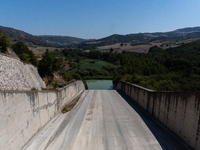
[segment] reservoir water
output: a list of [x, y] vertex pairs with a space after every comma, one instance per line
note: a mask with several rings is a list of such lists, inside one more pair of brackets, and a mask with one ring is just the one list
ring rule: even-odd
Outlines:
[[112, 82], [112, 80], [86, 80], [86, 82], [88, 86], [88, 90], [113, 90], [113, 86], [114, 86]]

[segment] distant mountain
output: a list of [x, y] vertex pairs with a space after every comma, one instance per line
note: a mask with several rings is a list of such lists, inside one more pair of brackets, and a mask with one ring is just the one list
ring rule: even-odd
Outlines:
[[193, 32], [200, 32], [200, 27], [192, 27], [194, 28], [188, 27], [190, 28], [177, 29], [179, 30], [172, 31], [172, 32], [185, 34]]
[[89, 47], [102, 46], [109, 45], [117, 43], [131, 43], [135, 44], [144, 42], [163, 41], [169, 41], [184, 40], [194, 38], [200, 38], [200, 27], [196, 27], [192, 28], [187, 28], [179, 29], [174, 31], [168, 32], [147, 33], [130, 34], [124, 35], [115, 34], [104, 38], [95, 40], [91, 40], [84, 42], [79, 45], [79, 47], [83, 48], [85, 47]]
[[11, 42], [14, 43], [18, 41], [21, 41], [28, 45], [52, 45], [49, 43], [44, 39], [30, 34], [23, 31], [7, 27], [0, 26], [0, 30], [6, 33], [8, 36]]
[[77, 44], [86, 40], [78, 38], [66, 36], [38, 36], [32, 35], [23, 31], [15, 29], [8, 27], [6, 27], [0, 26], [0, 30], [6, 33], [8, 36], [11, 42], [14, 43], [18, 41], [22, 41], [24, 43], [29, 46], [37, 45], [40, 46], [57, 47], [65, 47], [71, 44]]
[[104, 38], [92, 40], [87, 40], [79, 38], [66, 36], [62, 36], [46, 35], [38, 36], [32, 35], [23, 31], [7, 27], [0, 26], [0, 30], [1, 30], [7, 34], [12, 43], [14, 43], [18, 41], [22, 41], [23, 42], [29, 46], [38, 45], [38, 46], [59, 47], [66, 47], [70, 45], [76, 47], [89, 49], [93, 49], [98, 46], [102, 46], [109, 45], [117, 43], [132, 43], [132, 44], [153, 42], [154, 41], [171, 41], [191, 39], [196, 38], [200, 38], [200, 27], [178, 29], [174, 31], [168, 32], [147, 33], [130, 34], [124, 35], [115, 34]]
[[46, 35], [40, 35], [42, 36], [38, 36], [50, 42], [52, 42], [62, 45], [76, 44], [86, 41], [85, 39], [78, 38], [74, 37], [64, 36], [60, 36]]

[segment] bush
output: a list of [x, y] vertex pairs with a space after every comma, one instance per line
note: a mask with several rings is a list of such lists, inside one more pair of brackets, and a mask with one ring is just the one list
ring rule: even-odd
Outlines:
[[55, 88], [59, 87], [59, 83], [56, 81], [53, 85], [54, 89]]
[[85, 80], [82, 80], [84, 84], [86, 91], [88, 88], [88, 86]]
[[35, 91], [36, 91], [38, 90], [34, 87], [30, 90]]
[[76, 73], [72, 73], [71, 76], [74, 78], [72, 79], [81, 80], [82, 79], [80, 75]]
[[24, 63], [30, 63], [34, 65], [34, 66], [38, 66], [39, 64], [39, 63], [33, 52], [30, 50], [29, 49], [25, 44], [22, 43], [24, 42], [17, 42], [17, 43], [12, 45], [13, 50]]
[[0, 31], [0, 52], [4, 53], [8, 51], [7, 48], [10, 47], [11, 44], [8, 38], [7, 34], [4, 33]]
[[106, 65], [102, 67], [104, 68], [102, 69], [106, 69], [104, 70], [111, 72], [115, 70], [117, 68], [110, 65]]
[[65, 84], [60, 84], [56, 81], [53, 85], [54, 88], [59, 88], [57, 87], [61, 88], [67, 85]]
[[122, 78], [122, 76], [120, 75], [118, 75], [114, 77], [112, 82], [113, 82], [114, 85], [116, 85], [118, 81], [119, 82]]
[[132, 78], [132, 76], [128, 74], [124, 76], [123, 79], [123, 80], [127, 82], [131, 82]]
[[70, 74], [66, 72], [65, 72], [63, 76], [63, 78], [67, 81], [71, 80], [73, 77], [70, 75], [72, 74]]
[[42, 56], [42, 58], [39, 63], [39, 67], [38, 69], [39, 73], [42, 77], [46, 75], [50, 75], [52, 74], [54, 70], [53, 71], [53, 66], [54, 58], [52, 54], [50, 53], [48, 49], [46, 49], [46, 51]]
[[95, 63], [95, 61], [91, 61], [88, 63]]

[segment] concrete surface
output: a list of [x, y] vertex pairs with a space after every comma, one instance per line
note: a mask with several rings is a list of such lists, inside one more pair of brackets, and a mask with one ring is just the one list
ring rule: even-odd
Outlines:
[[167, 92], [163, 91], [159, 92], [147, 89], [140, 86], [129, 83], [123, 81], [119, 81], [115, 88], [115, 89], [120, 90], [130, 97], [133, 101], [137, 103], [143, 108], [149, 112], [155, 118], [166, 126], [193, 148], [196, 150], [200, 150], [200, 92]]
[[101, 91], [97, 90], [92, 90], [88, 91], [84, 91], [78, 103], [72, 110], [65, 114], [60, 114], [55, 117], [41, 130], [38, 133], [24, 148], [23, 150], [162, 150], [181, 150], [190, 149], [187, 145], [181, 142], [173, 133], [169, 133], [166, 128], [162, 127], [147, 114], [147, 112], [131, 102], [128, 98], [121, 95], [115, 90], [110, 91], [104, 90]]
[[75, 96], [84, 90], [86, 90], [82, 81], [77, 81], [77, 82], [70, 84], [63, 88], [56, 91], [0, 91], [0, 150], [21, 150], [28, 141], [45, 125], [61, 112], [62, 107], [66, 104], [71, 102]]

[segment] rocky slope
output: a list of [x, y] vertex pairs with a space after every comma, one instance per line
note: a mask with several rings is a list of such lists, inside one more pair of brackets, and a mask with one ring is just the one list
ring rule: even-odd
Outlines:
[[0, 54], [0, 90], [30, 90], [33, 88], [40, 90], [42, 89], [40, 88], [45, 88], [46, 86], [44, 82], [38, 73], [37, 69], [33, 66], [29, 64], [25, 64], [19, 60], [2, 54], [1, 52]]

